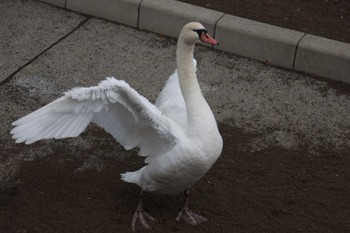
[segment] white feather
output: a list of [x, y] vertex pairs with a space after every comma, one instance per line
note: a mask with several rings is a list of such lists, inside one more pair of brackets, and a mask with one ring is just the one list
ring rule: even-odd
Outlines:
[[108, 78], [97, 86], [88, 88], [75, 88], [65, 93], [64, 96], [32, 113], [14, 122], [13, 125], [16, 126], [11, 132], [18, 143], [23, 142], [29, 144], [42, 139], [57, 138], [75, 137], [82, 133], [82, 132], [90, 122], [94, 122], [104, 128], [119, 142], [127, 149], [131, 149], [137, 146], [140, 146], [140, 155], [145, 156], [160, 154], [170, 150], [176, 141], [176, 136], [169, 132], [170, 125], [173, 124], [172, 120], [161, 114], [159, 110], [145, 98], [140, 95], [125, 82], [114, 78]]

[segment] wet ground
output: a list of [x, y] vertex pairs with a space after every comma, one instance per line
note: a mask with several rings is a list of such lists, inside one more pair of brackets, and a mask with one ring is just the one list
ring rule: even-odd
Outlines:
[[[167, 196], [148, 193], [145, 200], [145, 209], [158, 220], [153, 232], [346, 232], [350, 229], [349, 220], [350, 213], [349, 186], [349, 156], [345, 154], [323, 153], [316, 156], [302, 149], [291, 151], [272, 146], [262, 151], [250, 152], [244, 148], [250, 143], [252, 136], [222, 123], [220, 129], [224, 138], [225, 144], [222, 156], [213, 168], [192, 190], [190, 207], [210, 220], [195, 228], [174, 221], [182, 205], [182, 196]], [[113, 144], [113, 139], [96, 129], [92, 129], [83, 136], [91, 139], [100, 134], [104, 141], [91, 149], [98, 150], [105, 145], [104, 156], [99, 158], [100, 162], [90, 167], [83, 157], [96, 155], [95, 151], [78, 149], [76, 153], [72, 153], [66, 149], [63, 143], [53, 143], [56, 151], [42, 158], [23, 163], [16, 176], [17, 184], [3, 191], [0, 196], [0, 206], [2, 214], [0, 218], [2, 232], [130, 232], [130, 220], [136, 207], [139, 189], [133, 185], [123, 183], [119, 178], [119, 173], [136, 169], [143, 165], [135, 153], [118, 152], [119, 148]]]
[[[90, 18], [32, 1], [8, 1], [2, 1], [2, 10], [13, 17], [2, 20], [4, 33], [0, 41], [8, 43], [14, 48], [2, 47], [0, 95], [1, 122], [0, 127], [0, 233], [51, 232], [130, 232], [130, 221], [136, 207], [139, 190], [135, 185], [124, 183], [119, 178], [120, 173], [135, 170], [143, 166], [143, 160], [137, 157], [136, 151], [125, 151], [106, 132], [92, 125], [79, 138], [60, 140], [47, 140], [29, 145], [15, 144], [10, 136], [11, 122], [57, 98], [64, 91], [76, 86], [90, 86], [111, 75], [124, 79], [149, 99], [154, 100], [164, 83], [175, 67], [175, 40], [97, 19]], [[251, 60], [203, 47], [197, 47], [195, 55], [198, 61], [198, 75], [203, 92], [215, 114], [224, 140], [224, 150], [219, 160], [205, 177], [192, 188], [190, 207], [210, 220], [196, 228], [176, 223], [175, 218], [182, 207], [182, 197], [148, 194], [145, 203], [146, 210], [158, 220], [153, 232], [350, 232], [350, 154], [350, 86], [340, 83], [273, 67]]]

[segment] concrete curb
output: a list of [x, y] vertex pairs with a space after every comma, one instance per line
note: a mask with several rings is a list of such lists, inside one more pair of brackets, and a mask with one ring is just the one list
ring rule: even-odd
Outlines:
[[208, 9], [191, 5], [176, 1], [152, 0], [143, 0], [140, 9], [139, 28], [167, 35], [173, 37], [177, 37], [185, 24], [191, 21], [196, 21], [200, 22], [205, 26], [209, 33], [214, 34], [217, 21], [224, 15], [223, 13]]
[[314, 74], [319, 76], [328, 77], [335, 80], [341, 81], [346, 83], [350, 83], [350, 44], [324, 38], [307, 34], [299, 43], [298, 48], [296, 55], [295, 61], [295, 65], [294, 69]]
[[189, 21], [200, 21], [215, 37], [221, 43], [217, 49], [266, 62], [287, 68], [301, 71], [350, 84], [350, 44], [311, 35], [305, 33], [287, 29], [234, 16], [173, 0], [87, 0], [83, 1], [77, 0], [40, 0], [54, 5], [86, 14], [96, 16], [141, 29], [150, 31], [173, 37], [177, 37], [182, 26]]
[[234, 53], [243, 56], [252, 58], [284, 67], [292, 69], [293, 67], [296, 46], [305, 34], [303, 33], [266, 24], [230, 15], [225, 15], [217, 24], [216, 32], [216, 37], [221, 43], [218, 47], [218, 49]]

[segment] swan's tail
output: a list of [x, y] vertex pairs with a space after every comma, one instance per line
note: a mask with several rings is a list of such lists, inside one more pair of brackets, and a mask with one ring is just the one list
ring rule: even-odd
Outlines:
[[141, 168], [141, 169], [134, 172], [130, 172], [122, 173], [121, 175], [121, 179], [126, 182], [131, 183], [132, 183], [136, 184], [142, 188], [142, 184], [141, 179], [142, 172], [145, 167]]

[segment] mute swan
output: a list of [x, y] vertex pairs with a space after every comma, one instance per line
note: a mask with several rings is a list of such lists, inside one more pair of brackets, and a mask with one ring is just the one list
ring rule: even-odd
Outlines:
[[176, 54], [177, 70], [169, 79], [157, 99], [155, 105], [151, 104], [147, 99], [139, 94], [124, 81], [109, 77], [94, 87], [82, 88], [75, 88], [64, 93], [62, 97], [12, 123], [16, 127], [10, 132], [17, 143], [25, 142], [29, 144], [42, 139], [74, 137], [79, 136], [91, 121], [102, 127], [108, 132], [127, 150], [139, 147], [139, 155], [146, 157], [145, 162], [148, 164], [137, 171], [121, 174], [121, 178], [126, 182], [137, 184], [142, 189], [138, 206], [132, 219], [132, 231], [151, 229], [156, 220], [142, 209], [142, 192], [157, 192], [163, 194], [177, 194], [184, 191], [185, 198], [184, 207], [175, 220], [195, 225], [207, 220], [203, 217], [188, 210], [188, 196], [190, 187], [199, 180], [212, 166], [221, 154], [223, 143], [213, 114], [202, 94], [197, 80], [193, 54], [195, 42], [201, 41], [215, 45], [219, 43], [210, 37], [205, 29], [200, 23], [194, 22], [185, 25], [181, 31], [178, 41]]

